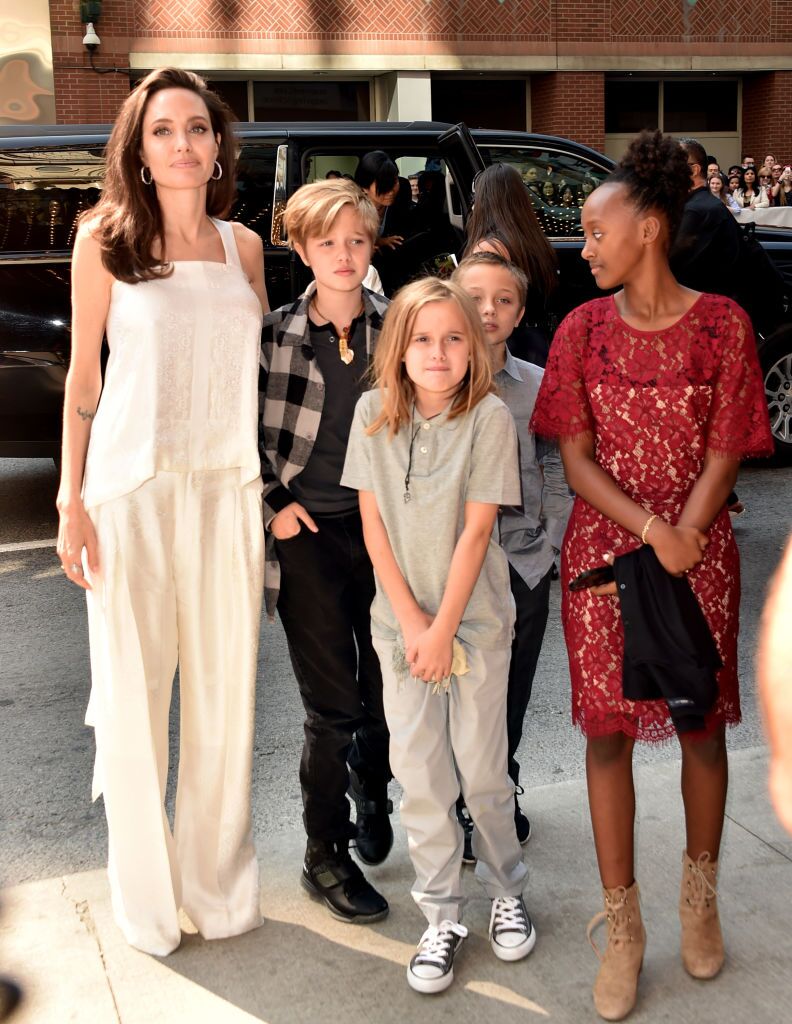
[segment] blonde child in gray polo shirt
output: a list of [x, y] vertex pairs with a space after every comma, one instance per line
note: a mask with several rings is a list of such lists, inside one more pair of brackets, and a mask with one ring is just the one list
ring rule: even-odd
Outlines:
[[440, 992], [453, 981], [453, 958], [468, 930], [460, 923], [463, 834], [454, 810], [460, 789], [476, 822], [476, 874], [492, 902], [489, 935], [493, 951], [502, 960], [519, 960], [531, 951], [537, 938], [521, 894], [526, 874], [513, 822], [514, 787], [507, 773], [506, 694], [514, 615], [507, 560], [492, 534], [499, 506], [521, 503], [516, 433], [509, 409], [493, 393], [489, 354], [475, 306], [459, 286], [430, 277], [402, 288], [389, 308], [375, 355], [376, 389], [363, 395], [357, 403], [341, 484], [358, 490], [365, 542], [375, 570], [377, 592], [371, 611], [372, 640], [382, 667], [385, 715], [390, 731], [390, 764], [404, 791], [401, 814], [416, 875], [413, 896], [429, 922], [406, 972], [410, 987], [422, 993]]

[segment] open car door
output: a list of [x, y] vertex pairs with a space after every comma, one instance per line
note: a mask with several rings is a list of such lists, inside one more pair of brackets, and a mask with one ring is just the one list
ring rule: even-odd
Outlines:
[[446, 174], [446, 188], [447, 202], [450, 221], [460, 232], [464, 233], [464, 226], [472, 207], [472, 185], [475, 175], [485, 168], [485, 163], [467, 126], [460, 123], [442, 133], [437, 140], [440, 153], [451, 175]]

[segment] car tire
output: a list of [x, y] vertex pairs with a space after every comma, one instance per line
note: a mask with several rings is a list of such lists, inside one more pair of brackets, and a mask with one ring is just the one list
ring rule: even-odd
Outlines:
[[785, 327], [779, 337], [771, 338], [760, 354], [763, 380], [770, 418], [770, 422], [777, 456], [783, 464], [792, 464], [792, 330]]

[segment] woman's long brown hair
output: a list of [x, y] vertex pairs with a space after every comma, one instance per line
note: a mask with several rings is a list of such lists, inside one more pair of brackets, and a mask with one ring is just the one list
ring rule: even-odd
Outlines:
[[483, 239], [493, 237], [504, 240], [511, 261], [527, 275], [530, 291], [547, 299], [558, 287], [556, 256], [541, 227], [534, 211], [528, 191], [518, 171], [509, 164], [494, 163], [477, 176], [473, 209], [466, 228], [467, 240], [465, 255], [472, 253], [476, 244]]
[[388, 308], [374, 354], [373, 375], [382, 397], [382, 412], [367, 429], [367, 434], [374, 434], [387, 425], [390, 438], [412, 420], [415, 391], [404, 364], [404, 355], [409, 345], [416, 318], [420, 310], [429, 303], [451, 301], [458, 306], [465, 322], [469, 338], [470, 352], [470, 366], [451, 403], [448, 418], [453, 419], [470, 411], [488, 394], [494, 390], [489, 348], [483, 332], [478, 311], [472, 300], [457, 283], [428, 276], [404, 286], [395, 296]]
[[229, 212], [236, 190], [235, 173], [237, 149], [231, 126], [233, 116], [220, 97], [211, 91], [200, 76], [185, 70], [167, 67], [154, 70], [136, 86], [122, 105], [106, 148], [106, 170], [102, 195], [97, 205], [82, 216], [85, 221], [97, 222], [93, 232], [101, 244], [103, 264], [115, 278], [132, 284], [166, 276], [173, 270], [153, 253], [155, 242], [159, 242], [159, 252], [164, 254], [164, 237], [162, 216], [154, 186], [144, 184], [141, 178], [142, 125], [148, 103], [155, 93], [170, 88], [188, 89], [200, 96], [208, 110], [213, 134], [220, 136], [218, 160], [223, 172], [219, 181], [211, 180], [207, 183], [206, 211], [209, 216], [222, 217]]

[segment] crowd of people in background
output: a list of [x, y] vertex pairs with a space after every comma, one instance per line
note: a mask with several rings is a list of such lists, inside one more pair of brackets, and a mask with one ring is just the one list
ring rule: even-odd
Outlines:
[[742, 209], [757, 209], [792, 206], [792, 165], [777, 160], [772, 154], [768, 154], [758, 169], [752, 155], [744, 155], [742, 164], [729, 166], [727, 175], [723, 172], [716, 157], [708, 155], [707, 179], [710, 191], [735, 213]]

